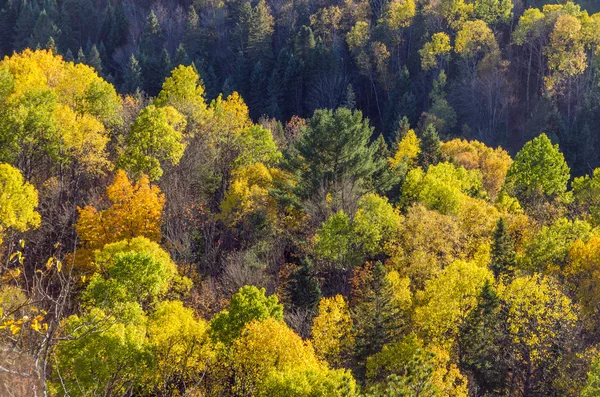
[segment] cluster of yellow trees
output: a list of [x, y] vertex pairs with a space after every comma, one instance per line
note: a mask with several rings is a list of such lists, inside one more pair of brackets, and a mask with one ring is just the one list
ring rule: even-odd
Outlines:
[[284, 126], [271, 119], [253, 123], [241, 97], [235, 93], [207, 104], [194, 67], [175, 68], [157, 97], [120, 96], [88, 66], [66, 62], [48, 51], [25, 51], [0, 61], [0, 237], [1, 249], [0, 310], [3, 343], [38, 360], [32, 372], [12, 370], [13, 378], [39, 376], [51, 395], [379, 396], [556, 395], [597, 395], [600, 385], [597, 318], [600, 313], [598, 174], [572, 179], [560, 149], [544, 134], [527, 143], [513, 159], [505, 150], [462, 139], [441, 142], [431, 126], [416, 131], [403, 121], [391, 146], [374, 133], [360, 112], [346, 109], [316, 111], [311, 120], [296, 119]]

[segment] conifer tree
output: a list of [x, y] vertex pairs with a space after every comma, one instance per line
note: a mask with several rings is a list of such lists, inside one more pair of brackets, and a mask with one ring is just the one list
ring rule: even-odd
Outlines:
[[421, 150], [419, 157], [419, 163], [422, 167], [426, 168], [430, 165], [434, 165], [441, 161], [442, 155], [440, 147], [440, 139], [438, 134], [435, 128], [432, 124], [428, 124], [423, 133], [421, 138], [421, 142], [420, 146]]
[[100, 75], [102, 75], [102, 62], [100, 54], [95, 44], [94, 44], [88, 54], [86, 58], [86, 63], [90, 66], [94, 68], [96, 72]]
[[143, 87], [142, 70], [140, 65], [134, 54], [131, 54], [128, 66], [124, 76], [124, 87], [125, 92], [131, 93], [135, 92]]
[[497, 223], [493, 236], [491, 251], [491, 268], [494, 273], [494, 275], [497, 279], [503, 276], [511, 276], [514, 270], [515, 260], [514, 241], [508, 232], [506, 223], [504, 218], [500, 218]]

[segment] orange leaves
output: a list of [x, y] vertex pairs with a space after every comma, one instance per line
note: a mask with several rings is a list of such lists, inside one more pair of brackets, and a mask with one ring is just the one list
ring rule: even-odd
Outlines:
[[101, 248], [106, 244], [139, 236], [143, 236], [153, 241], [159, 241], [161, 237], [160, 222], [165, 199], [159, 188], [155, 186], [151, 186], [147, 177], [143, 176], [139, 181], [133, 184], [123, 170], [119, 170], [115, 176], [115, 180], [107, 189], [107, 197], [113, 204], [105, 210], [99, 210], [92, 206], [87, 206], [83, 209], [79, 208], [79, 220], [75, 226], [85, 250], [93, 250]]

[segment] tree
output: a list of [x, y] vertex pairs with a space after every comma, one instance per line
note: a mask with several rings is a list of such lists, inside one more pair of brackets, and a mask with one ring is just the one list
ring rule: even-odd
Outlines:
[[29, 183], [24, 181], [21, 172], [17, 169], [8, 164], [0, 164], [0, 245], [2, 242], [2, 238], [7, 236], [9, 231], [13, 230], [18, 231], [25, 231], [31, 228], [35, 228], [39, 226], [41, 222], [41, 218], [38, 212], [35, 210], [38, 204], [38, 195], [34, 186]]
[[161, 301], [156, 307], [149, 319], [148, 330], [148, 341], [155, 359], [157, 369], [155, 378], [158, 382], [158, 386], [165, 394], [174, 387], [180, 388], [179, 393], [185, 393], [200, 388], [196, 385], [196, 379], [201, 378], [216, 358], [208, 334], [208, 324], [202, 319], [195, 316], [192, 309], [184, 307], [182, 301]]
[[589, 221], [595, 226], [600, 225], [600, 168], [594, 169], [594, 171], [592, 176], [587, 175], [575, 178], [572, 183], [572, 189], [575, 201], [579, 210], [589, 217]]
[[402, 187], [402, 204], [407, 207], [414, 202], [421, 202], [429, 209], [436, 210], [443, 214], [458, 215], [463, 205], [474, 197], [481, 196], [481, 173], [477, 170], [468, 171], [462, 167], [457, 167], [449, 163], [444, 162], [434, 165], [430, 165], [425, 173], [420, 167], [412, 170], [408, 173]]
[[295, 156], [289, 159], [292, 171], [297, 172], [299, 179], [297, 193], [303, 198], [314, 198], [317, 194], [322, 201], [329, 193], [332, 197], [334, 211], [338, 209], [348, 210], [363, 192], [362, 185], [377, 169], [373, 158], [376, 146], [368, 145], [372, 132], [368, 119], [364, 119], [360, 111], [353, 111], [343, 108], [338, 108], [335, 112], [330, 110], [316, 110], [312, 118], [308, 120], [307, 126], [300, 139], [295, 145]]
[[319, 281], [316, 277], [315, 271], [310, 263], [305, 259], [298, 268], [291, 274], [291, 281], [288, 289], [292, 303], [294, 306], [306, 309], [314, 309], [320, 302], [322, 294]]
[[413, 334], [403, 337], [402, 341], [384, 346], [382, 351], [370, 357], [367, 363], [367, 378], [369, 387], [366, 396], [370, 397], [389, 396], [453, 396], [458, 397], [467, 395], [467, 382], [455, 365], [448, 362], [450, 358], [447, 352], [434, 348], [426, 348], [423, 342]]
[[166, 72], [161, 65], [163, 58], [163, 50], [165, 46], [165, 38], [162, 31], [157, 17], [154, 11], [150, 11], [140, 38], [138, 46], [138, 51], [140, 64], [143, 75], [144, 90], [151, 95], [156, 95], [160, 89], [160, 85], [164, 78]]
[[89, 52], [89, 53], [86, 58], [86, 64], [92, 67], [98, 74], [99, 75], [103, 75], [102, 60], [100, 54], [96, 45], [93, 45]]
[[159, 241], [162, 236], [160, 227], [162, 212], [165, 201], [164, 197], [157, 186], [151, 186], [147, 177], [143, 177], [134, 185], [123, 171], [117, 171], [113, 183], [107, 188], [106, 193], [111, 206], [102, 211], [90, 205], [83, 208], [78, 208], [79, 218], [75, 226], [80, 239], [83, 250], [76, 251], [82, 257], [78, 263], [83, 266], [89, 266], [86, 262], [90, 257], [93, 251], [103, 247], [107, 244], [130, 238], [142, 236], [154, 241]]
[[402, 331], [406, 321], [405, 314], [413, 302], [409, 288], [409, 280], [405, 278], [400, 278], [397, 272], [387, 270], [381, 262], [369, 263], [355, 270], [351, 281], [352, 289], [351, 297], [352, 315], [356, 344], [354, 352], [361, 373], [364, 373], [367, 357], [380, 351], [385, 344], [395, 341]]
[[434, 165], [441, 161], [442, 155], [441, 157], [440, 141], [439, 136], [435, 128], [431, 123], [425, 129], [422, 134], [420, 142], [420, 146], [419, 163], [422, 167], [426, 167], [432, 164]]
[[446, 33], [440, 32], [432, 35], [431, 40], [424, 44], [423, 48], [419, 52], [421, 59], [421, 66], [423, 70], [428, 70], [435, 69], [439, 67], [443, 67], [444, 63], [448, 60], [451, 48], [450, 43], [450, 38]]
[[136, 58], [134, 54], [131, 54], [128, 64], [127, 68], [124, 75], [124, 90], [129, 93], [133, 93], [142, 88], [143, 86], [142, 74], [142, 70], [139, 62]]
[[283, 306], [278, 303], [278, 299], [275, 295], [265, 296], [265, 289], [259, 289], [253, 286], [243, 286], [231, 299], [229, 309], [224, 310], [217, 314], [211, 321], [211, 338], [215, 341], [219, 341], [229, 346], [234, 340], [240, 336], [245, 326], [254, 320], [261, 321], [271, 318], [275, 321], [283, 322]]
[[[232, 389], [235, 393], [243, 395], [274, 395], [281, 396], [293, 394], [292, 390], [303, 384], [305, 389], [315, 389], [315, 393], [325, 385], [329, 384], [330, 390], [327, 395], [354, 395], [355, 386], [353, 378], [344, 370], [331, 370], [317, 359], [312, 348], [309, 343], [304, 341], [282, 322], [275, 319], [271, 318], [262, 321], [253, 321], [244, 327], [241, 335], [234, 343], [232, 347], [232, 367], [234, 378]], [[299, 380], [300, 385], [296, 386], [290, 383], [291, 379]], [[306, 385], [309, 380], [317, 380], [313, 383]], [[267, 390], [273, 390], [274, 394], [270, 394]], [[330, 380], [325, 380], [330, 375]], [[342, 394], [345, 390], [348, 394]]]
[[491, 199], [497, 198], [504, 184], [507, 172], [513, 161], [507, 151], [499, 147], [495, 149], [487, 146], [481, 142], [475, 140], [471, 141], [460, 139], [455, 139], [441, 143], [441, 150], [444, 157], [455, 164], [463, 167], [468, 170], [476, 169], [480, 171], [482, 175], [482, 181], [483, 187]]
[[535, 274], [531, 276], [518, 277], [498, 294], [507, 304], [507, 315], [506, 324], [511, 342], [508, 346], [514, 358], [514, 367], [515, 385], [523, 395], [530, 395], [534, 390], [547, 393], [552, 391], [552, 383], [544, 380], [558, 378], [560, 366], [552, 365], [560, 360], [568, 347], [572, 345], [578, 319], [578, 313], [571, 301], [560, 289], [559, 285], [551, 278]]
[[506, 222], [504, 218], [500, 218], [497, 223], [493, 236], [491, 251], [491, 262], [490, 266], [496, 279], [506, 276], [510, 277], [515, 269], [515, 246], [512, 237], [508, 232]]
[[124, 152], [119, 161], [121, 165], [138, 178], [141, 174], [147, 174], [152, 181], [159, 179], [163, 173], [163, 164], [168, 163], [175, 165], [179, 163], [186, 146], [183, 140], [182, 132], [187, 124], [185, 118], [172, 106], [159, 107], [148, 105], [137, 117], [131, 127], [131, 131], [126, 138]]
[[171, 75], [165, 79], [160, 92], [154, 103], [158, 107], [163, 107], [170, 106], [186, 117], [188, 133], [192, 136], [198, 126], [203, 124], [209, 116], [204, 96], [205, 91], [199, 76], [192, 66], [179, 65], [171, 71]]
[[328, 363], [332, 368], [339, 368], [344, 366], [348, 361], [351, 356], [354, 343], [353, 326], [352, 320], [347, 303], [340, 294], [330, 298], [322, 298], [319, 304], [318, 314], [313, 320], [312, 335], [311, 339], [317, 356]]
[[148, 351], [145, 342], [145, 327], [140, 324], [144, 321], [142, 316], [131, 318], [125, 323], [117, 321], [100, 309], [93, 309], [80, 316], [72, 315], [65, 320], [64, 332], [73, 338], [58, 344], [56, 355], [57, 359], [57, 369], [61, 375], [64, 386], [67, 390], [68, 395], [85, 396], [92, 392], [111, 393], [118, 394], [133, 390], [141, 391], [145, 388], [144, 379], [152, 368], [151, 356]]
[[342, 211], [330, 216], [317, 231], [314, 240], [314, 250], [319, 257], [328, 260], [336, 267], [346, 267], [358, 264], [366, 258], [372, 258], [385, 252], [385, 247], [396, 239], [402, 218], [398, 211], [386, 199], [375, 194], [370, 193], [362, 196], [358, 203], [358, 208], [352, 220]]
[[481, 290], [485, 283], [493, 281], [493, 274], [486, 268], [471, 262], [457, 261], [444, 269], [437, 277], [426, 282], [424, 292], [418, 296], [419, 304], [416, 310], [414, 319], [421, 333], [438, 345], [450, 348], [458, 337], [460, 325], [477, 305], [478, 297]]
[[265, 62], [269, 62], [272, 57], [272, 52], [271, 43], [273, 32], [274, 19], [271, 13], [269, 6], [265, 0], [260, 0], [252, 10], [247, 39], [248, 40], [247, 49], [248, 58], [252, 61], [262, 60]]
[[565, 194], [570, 176], [570, 170], [558, 146], [553, 144], [544, 133], [525, 144], [515, 157], [514, 161], [507, 173], [506, 180], [506, 186], [509, 193], [513, 195], [522, 202], [530, 202], [537, 199], [550, 199], [559, 197]]
[[506, 385], [510, 368], [509, 363], [504, 357], [503, 350], [509, 343], [503, 330], [503, 325], [506, 321], [499, 297], [491, 282], [486, 281], [479, 294], [477, 306], [469, 314], [460, 326], [460, 335], [458, 339], [460, 366], [473, 375], [477, 387], [488, 392], [493, 392], [497, 390], [503, 390]]
[[531, 271], [550, 273], [560, 275], [569, 261], [569, 249], [572, 243], [580, 239], [586, 241], [594, 234], [590, 225], [586, 222], [577, 219], [572, 221], [565, 218], [561, 218], [550, 225], [544, 225], [538, 233], [529, 241], [525, 244], [523, 254], [517, 259], [521, 268]]

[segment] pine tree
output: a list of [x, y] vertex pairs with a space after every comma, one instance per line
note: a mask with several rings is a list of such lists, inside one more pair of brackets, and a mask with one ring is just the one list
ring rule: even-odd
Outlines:
[[82, 47], [80, 47], [78, 51], [77, 56], [76, 63], [85, 63], [86, 61], [85, 53], [84, 52]]
[[508, 232], [506, 223], [504, 218], [500, 218], [497, 223], [493, 236], [491, 251], [491, 268], [494, 274], [497, 279], [503, 276], [511, 276], [514, 270], [515, 262], [514, 242], [511, 235]]
[[265, 107], [267, 96], [267, 77], [262, 63], [259, 60], [255, 65], [250, 78], [250, 87], [248, 104], [252, 118], [256, 120], [261, 116], [265, 114]]
[[64, 57], [63, 57], [66, 62], [74, 62], [74, 58], [71, 49], [67, 49], [66, 53], [65, 53]]
[[309, 262], [303, 261], [302, 265], [292, 274], [289, 290], [290, 297], [293, 305], [300, 308], [309, 309], [313, 309], [317, 307], [321, 298], [321, 291], [319, 283]]
[[58, 54], [58, 51], [54, 40], [52, 36], [51, 36], [46, 44], [45, 48], [48, 50], [49, 50], [54, 54]]
[[143, 76], [143, 87], [146, 92], [151, 95], [156, 95], [160, 90], [164, 78], [168, 72], [165, 72], [165, 58], [163, 50], [165, 47], [165, 39], [155, 12], [151, 11], [148, 15], [144, 29], [141, 36], [138, 48], [139, 52], [139, 60]]
[[353, 318], [355, 327], [356, 343], [355, 355], [360, 367], [364, 370], [365, 360], [370, 356], [380, 351], [384, 345], [397, 340], [403, 325], [403, 317], [399, 307], [394, 304], [394, 290], [386, 278], [387, 273], [383, 264], [379, 261], [374, 264], [368, 263], [362, 268], [356, 270], [352, 282], [351, 302], [353, 307]]
[[316, 41], [313, 32], [311, 28], [305, 25], [303, 25], [296, 36], [294, 44], [294, 54], [300, 59], [305, 62], [309, 61], [310, 56], [316, 45]]
[[162, 51], [160, 60], [159, 69], [162, 73], [160, 79], [161, 85], [164, 80], [170, 73], [173, 67], [169, 53], [167, 49], [163, 47], [163, 51]]
[[260, 0], [253, 9], [248, 32], [248, 42], [247, 51], [248, 57], [251, 61], [255, 62], [259, 60], [268, 65], [272, 60], [273, 56], [272, 51], [272, 37], [274, 30], [274, 20], [269, 7], [265, 0]]
[[205, 97], [208, 102], [217, 97], [219, 93], [218, 78], [215, 72], [213, 65], [211, 65], [205, 73], [201, 74], [204, 83], [205, 89]]
[[199, 17], [193, 4], [189, 8], [188, 14], [187, 12], [185, 31], [183, 41], [184, 46], [190, 57], [194, 59], [200, 55], [201, 50], [202, 36], [200, 28], [200, 24]]
[[142, 70], [140, 64], [133, 53], [130, 58], [127, 70], [125, 71], [124, 80], [124, 91], [128, 93], [133, 93], [141, 89], [143, 84], [142, 75]]
[[100, 54], [95, 44], [94, 44], [88, 54], [86, 58], [86, 64], [94, 68], [96, 72], [100, 75], [102, 75], [102, 62]]
[[422, 167], [426, 168], [430, 165], [434, 165], [441, 161], [442, 155], [440, 147], [440, 139], [438, 134], [435, 128], [431, 123], [425, 129], [422, 135], [420, 144], [421, 152], [419, 156], [419, 163]]
[[346, 88], [345, 97], [344, 101], [342, 104], [342, 106], [347, 108], [353, 111], [356, 107], [356, 94], [352, 85], [353, 84], [348, 84]]
[[187, 52], [183, 43], [180, 43], [177, 48], [173, 64], [174, 67], [181, 65], [189, 66], [191, 62], [188, 56]]
[[17, 20], [15, 24], [15, 30], [13, 42], [13, 49], [16, 51], [20, 51], [28, 46], [28, 42], [30, 37], [37, 19], [37, 15], [35, 11], [32, 6], [31, 2], [27, 2], [21, 9]]
[[509, 369], [504, 359], [503, 348], [508, 342], [502, 332], [502, 324], [505, 322], [500, 300], [490, 282], [486, 281], [482, 288], [476, 308], [472, 310], [461, 326], [458, 344], [460, 366], [473, 374], [477, 387], [481, 388], [482, 394], [491, 393], [502, 388], [506, 382]]
[[28, 41], [28, 46], [32, 48], [37, 46], [46, 45], [49, 41], [51, 37], [57, 37], [60, 32], [44, 8], [39, 15], [31, 33], [31, 35]]

